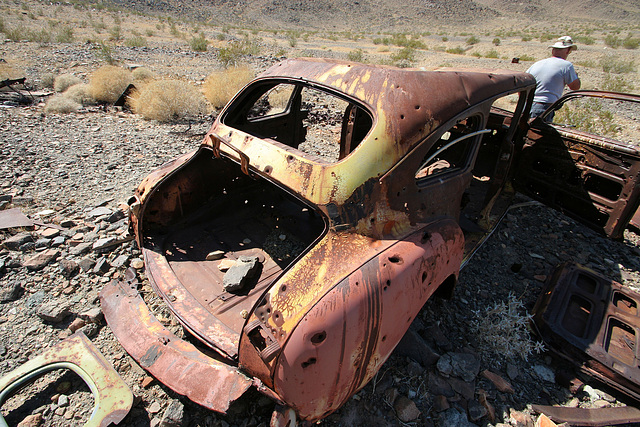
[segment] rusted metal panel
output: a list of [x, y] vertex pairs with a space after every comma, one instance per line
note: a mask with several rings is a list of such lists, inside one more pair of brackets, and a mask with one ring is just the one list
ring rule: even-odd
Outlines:
[[238, 334], [225, 325], [214, 317], [210, 316], [204, 307], [180, 284], [161, 250], [154, 248], [144, 248], [143, 251], [150, 282], [159, 295], [163, 296], [165, 302], [180, 319], [196, 336], [202, 336], [205, 342], [215, 341], [215, 347], [225, 353], [228, 357], [233, 358], [237, 357], [237, 352], [239, 339]]
[[637, 209], [629, 223], [632, 226], [637, 230], [640, 230], [640, 209]]
[[[461, 261], [464, 242], [461, 230], [454, 221], [445, 220], [437, 222], [391, 246], [355, 270], [324, 295], [295, 325], [278, 358], [274, 374], [275, 390], [304, 420], [317, 420], [336, 410], [351, 396], [367, 384], [392, 352], [425, 302], [449, 276], [457, 277], [458, 266]], [[275, 336], [280, 337], [276, 319], [269, 319]], [[278, 303], [273, 302], [273, 313], [283, 313]], [[449, 264], [438, 261], [447, 259]], [[284, 318], [286, 324], [290, 319]]]
[[548, 280], [533, 310], [534, 315], [533, 319], [540, 335], [552, 350], [576, 364], [583, 372], [640, 401], [640, 369], [637, 364], [640, 359], [640, 295], [617, 283], [591, 270], [572, 263], [568, 263], [560, 266]]
[[[105, 427], [115, 424], [119, 424], [128, 413], [133, 403], [133, 394], [115, 370], [99, 351], [83, 333], [78, 332], [12, 371], [0, 379], [0, 406], [14, 392], [18, 390], [21, 386], [38, 378], [50, 371], [60, 369], [70, 369], [83, 379], [91, 391], [95, 401], [95, 406], [85, 426], [90, 427], [98, 426]], [[5, 421], [0, 414], [0, 425]]]
[[532, 128], [527, 135], [527, 143], [522, 150], [516, 181], [519, 190], [544, 203], [580, 220], [614, 238], [621, 238], [624, 230], [634, 213], [640, 198], [640, 187], [635, 184], [640, 173], [640, 150], [634, 147], [620, 145], [604, 138], [597, 139], [582, 132], [560, 132], [551, 126], [545, 125], [539, 128]]
[[100, 295], [102, 309], [107, 322], [118, 339], [128, 353], [145, 369], [174, 391], [209, 409], [219, 412], [225, 413], [231, 403], [243, 394], [251, 385], [252, 381], [234, 367], [216, 360], [212, 357], [203, 353], [191, 344], [179, 338], [162, 326], [148, 309], [136, 289], [134, 282], [129, 283], [112, 281], [104, 287]]
[[555, 422], [568, 423], [573, 426], [587, 426], [598, 427], [616, 425], [626, 425], [640, 422], [640, 409], [629, 406], [604, 408], [575, 408], [539, 405], [531, 405], [534, 411], [545, 414]]
[[[320, 164], [288, 151], [278, 149], [271, 143], [252, 136], [224, 124], [225, 113], [234, 107], [233, 100], [208, 133], [224, 137], [231, 145], [240, 149], [250, 160], [258, 171], [270, 165], [270, 176], [288, 187], [310, 202], [321, 205], [333, 204], [341, 206], [363, 183], [381, 176], [406, 155], [409, 150], [443, 123], [451, 119], [465, 109], [482, 101], [523, 88], [535, 86], [535, 81], [530, 74], [498, 71], [489, 73], [466, 70], [430, 71], [374, 66], [320, 59], [285, 60], [264, 72], [256, 82], [271, 78], [287, 78], [295, 81], [297, 76], [305, 76], [299, 80], [317, 82], [360, 101], [370, 109], [375, 120], [370, 132], [352, 155], [335, 164]], [[223, 145], [220, 150], [240, 162], [236, 153]], [[211, 145], [211, 139], [207, 136], [204, 143]], [[243, 102], [242, 97], [235, 102]]]
[[27, 217], [27, 216], [23, 214], [19, 207], [0, 211], [0, 229], [16, 228], [21, 227], [33, 227], [34, 222]]

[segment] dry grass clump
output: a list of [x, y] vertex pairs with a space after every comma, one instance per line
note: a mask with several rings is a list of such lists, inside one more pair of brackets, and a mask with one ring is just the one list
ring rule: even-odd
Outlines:
[[90, 85], [83, 83], [79, 83], [68, 88], [63, 94], [63, 96], [74, 101], [75, 102], [82, 105], [82, 106], [93, 105], [96, 103], [95, 99], [91, 96], [90, 91]]
[[53, 87], [56, 92], [63, 92], [72, 86], [82, 83], [82, 80], [78, 77], [71, 74], [62, 74], [57, 76], [54, 80]]
[[44, 88], [52, 88], [56, 77], [55, 74], [47, 72], [41, 75], [40, 80], [41, 86]]
[[202, 114], [206, 112], [206, 102], [202, 94], [193, 86], [186, 82], [178, 80], [157, 80], [144, 85], [141, 89], [137, 90], [130, 96], [128, 101], [134, 113], [142, 115], [144, 118], [167, 122]]
[[147, 82], [152, 80], [155, 79], [155, 75], [152, 71], [145, 67], [137, 67], [139, 68], [135, 68], [132, 72], [132, 75], [134, 82]]
[[54, 113], [69, 113], [78, 111], [82, 106], [82, 105], [67, 97], [60, 94], [53, 96], [49, 98], [46, 104], [44, 109], [45, 113], [49, 114]]
[[94, 71], [90, 76], [90, 95], [96, 100], [111, 103], [115, 102], [122, 94], [127, 87], [133, 80], [132, 72], [119, 67], [110, 65], [106, 65]]
[[203, 87], [203, 91], [206, 98], [215, 108], [221, 108], [245, 85], [254, 77], [254, 73], [246, 66], [238, 66], [229, 68], [221, 71], [217, 71], [210, 74], [205, 81]]
[[[531, 339], [528, 329], [530, 318], [522, 302], [510, 293], [506, 301], [496, 302], [493, 306], [487, 307], [484, 313], [476, 312], [476, 319], [471, 323], [471, 327], [479, 341], [480, 349], [491, 353], [498, 357], [509, 359], [519, 356], [526, 361], [532, 353], [544, 350], [543, 342], [535, 342]], [[495, 361], [500, 363], [500, 359]]]

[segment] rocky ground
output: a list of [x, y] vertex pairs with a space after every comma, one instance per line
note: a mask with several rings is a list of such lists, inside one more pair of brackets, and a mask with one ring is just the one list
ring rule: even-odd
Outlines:
[[[126, 354], [102, 319], [98, 295], [104, 283], [122, 278], [126, 269], [133, 266], [142, 284], [141, 291], [164, 325], [179, 334], [183, 332], [159, 300], [154, 298], [145, 275], [140, 253], [128, 232], [124, 204], [142, 178], [157, 166], [197, 147], [201, 136], [212, 122], [213, 116], [195, 118], [191, 123], [159, 124], [114, 108], [90, 107], [69, 115], [44, 115], [42, 102], [27, 106], [0, 106], [0, 210], [18, 209], [38, 225], [0, 231], [0, 375], [4, 375], [76, 331], [86, 333], [135, 394], [134, 406], [122, 425], [267, 426], [274, 404], [254, 390], [234, 404], [226, 416], [209, 412], [156, 382]], [[418, 426], [487, 425], [532, 426], [536, 417], [531, 404], [555, 404], [595, 408], [635, 403], [582, 376], [585, 386], [573, 391], [556, 383], [555, 376], [566, 371], [576, 375], [575, 370], [544, 350], [525, 359], [518, 356], [506, 357], [504, 339], [481, 331], [488, 308], [500, 313], [501, 304], [510, 303], [514, 321], [523, 322], [539, 294], [544, 281], [558, 263], [574, 260], [634, 289], [640, 290], [640, 237], [628, 230], [623, 241], [610, 241], [554, 211], [522, 199], [462, 272], [454, 298], [430, 300], [412, 326], [411, 333], [371, 382], [320, 425], [414, 425]], [[10, 425], [83, 425], [93, 403], [88, 389], [76, 375], [57, 370], [9, 399], [1, 410]], [[162, 76], [201, 82], [218, 64], [215, 49], [195, 54], [182, 39], [169, 39], [154, 20], [121, 14], [105, 14], [109, 27], [117, 16], [124, 27], [156, 30], [147, 47], [114, 46], [112, 55], [119, 64], [140, 63]], [[38, 86], [46, 73], [72, 73], [82, 78], [105, 62], [96, 43], [41, 44], [4, 42], [0, 52], [11, 66], [20, 66], [31, 84]], [[491, 35], [472, 48], [481, 52], [497, 48], [502, 60], [448, 54], [432, 49], [417, 53], [417, 66], [501, 67], [524, 71], [531, 63], [511, 64], [509, 58], [528, 52], [540, 59], [547, 54], [546, 43], [523, 44], [518, 37], [504, 38], [500, 48], [491, 44]], [[288, 56], [308, 55], [346, 58], [347, 53], [362, 46], [367, 60], [387, 55], [369, 40], [331, 40], [318, 36], [298, 40], [296, 49], [287, 45], [286, 36], [260, 33], [264, 56], [250, 58], [253, 68], [260, 71], [277, 59], [267, 53], [286, 47]], [[576, 61], [599, 61], [610, 53], [601, 42], [583, 47], [575, 54]], [[55, 8], [59, 20], [63, 12], [98, 23], [97, 11], [77, 11], [70, 6]], [[597, 88], [603, 76], [593, 67], [578, 68], [589, 88]], [[525, 328], [505, 341], [521, 348], [535, 350]], [[431, 45], [451, 47], [464, 43], [466, 36], [451, 35], [447, 43], [435, 34], [426, 40]], [[617, 50], [616, 55], [635, 61], [635, 52]], [[3, 22], [8, 25], [15, 16], [29, 13], [12, 11]], [[79, 23], [78, 34], [94, 37]], [[637, 82], [638, 72], [627, 74], [630, 82]], [[216, 32], [206, 28], [207, 37], [214, 40]]]
[[[98, 294], [104, 282], [122, 278], [126, 267], [136, 268], [145, 294], [150, 294], [138, 248], [129, 237], [123, 204], [139, 181], [151, 170], [166, 161], [195, 148], [211, 121], [211, 116], [190, 124], [158, 124], [115, 109], [95, 107], [70, 115], [43, 115], [41, 106], [0, 108], [0, 166], [1, 208], [17, 208], [39, 224], [32, 228], [2, 230], [0, 258], [0, 374], [5, 374], [76, 331], [85, 332], [120, 374], [136, 396], [134, 406], [123, 425], [229, 425], [248, 426], [267, 425], [274, 404], [255, 392], [235, 403], [227, 416], [211, 413], [172, 392], [149, 376], [123, 350], [101, 318]], [[559, 262], [574, 260], [636, 289], [640, 285], [638, 235], [627, 231], [623, 242], [610, 241], [554, 211], [527, 203], [511, 210], [495, 234], [463, 270], [453, 300], [431, 299], [412, 327], [412, 339], [402, 344], [380, 371], [377, 377], [337, 412], [320, 423], [326, 425], [532, 425], [536, 416], [531, 412], [530, 404], [557, 404], [586, 407], [603, 407], [625, 404], [624, 398], [583, 377], [589, 385], [574, 393], [554, 382], [554, 374], [570, 368], [544, 351], [525, 360], [517, 356], [506, 358], [471, 327], [483, 318], [487, 308], [506, 301], [516, 301], [515, 312], [522, 318], [532, 306], [546, 277]], [[42, 416], [42, 425], [81, 425], [91, 406], [91, 395], [77, 376], [55, 372], [8, 401], [2, 409], [10, 424], [16, 424], [28, 416], [33, 425]], [[165, 324], [175, 330], [180, 329], [157, 301], [149, 300]]]

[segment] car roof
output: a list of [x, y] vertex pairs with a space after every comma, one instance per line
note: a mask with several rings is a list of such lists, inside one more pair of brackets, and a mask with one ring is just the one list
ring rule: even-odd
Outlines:
[[[286, 60], [273, 66], [260, 75], [260, 79], [267, 78], [292, 78], [329, 87], [358, 100], [366, 105], [377, 115], [396, 120], [387, 120], [387, 125], [395, 128], [403, 140], [419, 129], [422, 135], [428, 134], [438, 126], [471, 106], [507, 93], [535, 86], [535, 79], [529, 73], [506, 70], [440, 68], [431, 69], [400, 68], [321, 58], [300, 58]], [[426, 124], [430, 129], [420, 128]]]

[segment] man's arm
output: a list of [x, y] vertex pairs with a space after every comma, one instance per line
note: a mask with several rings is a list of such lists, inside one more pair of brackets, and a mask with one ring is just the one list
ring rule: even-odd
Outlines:
[[569, 89], [573, 90], [577, 90], [580, 89], [581, 85], [581, 82], [579, 78], [577, 79], [576, 79], [572, 82], [568, 84]]

